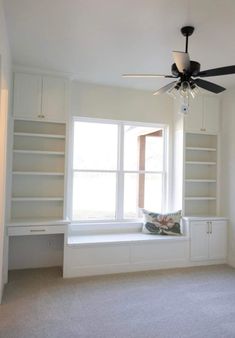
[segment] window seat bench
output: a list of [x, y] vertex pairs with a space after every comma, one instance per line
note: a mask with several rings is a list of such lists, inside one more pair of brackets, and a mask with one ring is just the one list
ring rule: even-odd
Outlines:
[[166, 236], [147, 234], [141, 232], [142, 223], [132, 223], [128, 224], [105, 224], [97, 226], [93, 224], [75, 225], [70, 225], [65, 239], [64, 254], [64, 277], [78, 277], [126, 272], [150, 270], [175, 267], [189, 266], [189, 238], [188, 231], [183, 231], [183, 236]]
[[93, 235], [95, 234], [83, 235], [69, 235], [67, 241], [67, 245], [71, 246], [76, 245], [103, 245], [107, 244], [138, 243], [146, 243], [147, 241], [156, 242], [163, 241], [161, 242], [182, 241], [189, 240], [188, 235], [174, 236], [164, 236], [160, 235], [146, 234], [139, 232], [134, 232], [132, 233], [119, 233], [99, 234]]

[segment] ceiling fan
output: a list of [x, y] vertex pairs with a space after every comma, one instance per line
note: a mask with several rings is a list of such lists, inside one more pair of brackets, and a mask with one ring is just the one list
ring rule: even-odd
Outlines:
[[171, 71], [172, 75], [146, 74], [123, 74], [122, 77], [149, 78], [153, 78], [158, 77], [175, 79], [176, 80], [170, 83], [156, 91], [153, 95], [162, 94], [166, 92], [170, 93], [173, 91], [180, 91], [182, 96], [184, 92], [190, 93], [194, 97], [197, 92], [199, 86], [200, 87], [216, 94], [223, 92], [225, 88], [214, 83], [202, 79], [200, 78], [234, 74], [235, 72], [235, 65], [217, 68], [201, 71], [200, 68], [200, 63], [195, 61], [191, 61], [189, 56], [188, 49], [188, 38], [192, 35], [194, 31], [194, 27], [190, 26], [186, 26], [181, 28], [181, 32], [186, 38], [185, 52], [173, 51], [173, 56], [174, 62], [171, 67]]

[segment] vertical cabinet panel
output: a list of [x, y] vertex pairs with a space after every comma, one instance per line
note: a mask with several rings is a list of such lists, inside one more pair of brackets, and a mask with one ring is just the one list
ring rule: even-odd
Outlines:
[[14, 117], [37, 118], [41, 113], [41, 106], [42, 84], [42, 79], [40, 75], [30, 74], [19, 73], [15, 73], [14, 80]]
[[44, 76], [43, 78], [43, 82], [42, 86], [43, 90], [42, 103], [42, 112], [44, 116], [48, 119], [53, 120], [65, 120], [66, 104], [66, 80], [59, 78], [48, 76]]
[[212, 259], [222, 259], [226, 257], [227, 255], [227, 231], [226, 222], [215, 221], [210, 225], [211, 227], [210, 231], [209, 248], [209, 257]]
[[191, 225], [191, 259], [196, 261], [200, 260], [204, 260], [208, 259], [209, 250], [208, 247], [208, 225], [207, 223], [203, 221], [204, 222], [192, 222]]

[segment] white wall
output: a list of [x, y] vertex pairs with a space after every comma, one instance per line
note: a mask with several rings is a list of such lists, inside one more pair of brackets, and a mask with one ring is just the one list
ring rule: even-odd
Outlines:
[[4, 12], [2, 2], [2, 0], [0, 0], [0, 46], [1, 64], [0, 103], [0, 300], [1, 298], [4, 283], [3, 278], [3, 274], [4, 266], [3, 262], [5, 261], [4, 256], [4, 247], [6, 244], [6, 236], [4, 224], [5, 224], [5, 194], [6, 186], [5, 188], [6, 174], [6, 155], [7, 125], [8, 105], [8, 101], [10, 97], [11, 78], [10, 67], [11, 66], [10, 51], [8, 41]]
[[227, 91], [223, 96], [222, 101], [221, 128], [222, 128], [221, 137], [221, 188], [220, 186], [221, 194], [221, 215], [228, 216], [229, 220], [229, 263], [235, 267], [235, 200], [235, 89]]
[[145, 91], [106, 86], [81, 83], [75, 81], [72, 83], [71, 114], [74, 116], [79, 116], [122, 120], [161, 123], [165, 123], [172, 126], [173, 116], [173, 100], [167, 95], [153, 96], [151, 92]]

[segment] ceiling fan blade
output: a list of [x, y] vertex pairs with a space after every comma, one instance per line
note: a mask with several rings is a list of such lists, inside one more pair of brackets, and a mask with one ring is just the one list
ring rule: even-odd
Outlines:
[[188, 53], [177, 51], [173, 51], [173, 58], [179, 72], [182, 73], [185, 71], [188, 71], [190, 68], [190, 58]]
[[175, 78], [175, 76], [169, 75], [153, 74], [122, 74], [122, 77], [137, 78]]
[[174, 86], [177, 82], [178, 81], [174, 81], [172, 82], [156, 91], [156, 92], [153, 93], [153, 95], [157, 95], [162, 94], [166, 92]]
[[217, 94], [224, 91], [225, 90], [227, 90], [223, 87], [218, 85], [211, 82], [200, 79], [195, 79], [194, 82], [200, 87], [207, 90]]
[[217, 68], [207, 70], [199, 72], [197, 76], [204, 77], [217, 76], [233, 74], [235, 73], [235, 65], [231, 65], [233, 66], [229, 66]]

